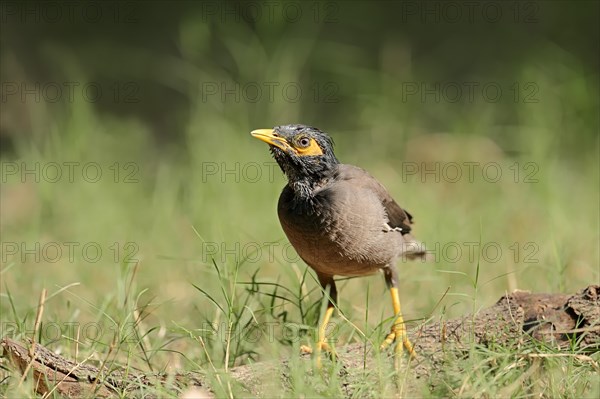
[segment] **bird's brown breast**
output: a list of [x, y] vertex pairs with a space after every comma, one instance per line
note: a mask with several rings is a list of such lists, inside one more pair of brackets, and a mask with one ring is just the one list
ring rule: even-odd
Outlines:
[[387, 226], [388, 218], [383, 205], [375, 192], [359, 185], [352, 179], [333, 179], [309, 199], [300, 200], [289, 186], [285, 187], [279, 199], [278, 214], [283, 229], [289, 240], [303, 260], [317, 272], [329, 275], [358, 276], [371, 274], [391, 264], [399, 254], [402, 240], [401, 232], [391, 231]]

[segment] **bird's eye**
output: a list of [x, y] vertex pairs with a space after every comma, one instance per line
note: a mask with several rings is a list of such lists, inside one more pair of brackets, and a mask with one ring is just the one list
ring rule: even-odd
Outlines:
[[310, 142], [309, 138], [305, 137], [303, 137], [298, 140], [298, 144], [302, 147], [308, 147], [310, 143]]

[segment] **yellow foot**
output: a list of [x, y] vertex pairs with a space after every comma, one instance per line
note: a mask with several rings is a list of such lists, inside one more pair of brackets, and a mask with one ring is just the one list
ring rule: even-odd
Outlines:
[[[318, 368], [321, 368], [321, 352], [324, 351], [329, 353], [332, 358], [337, 358], [332, 348], [325, 342], [326, 336], [326, 329], [334, 310], [334, 308], [331, 304], [327, 309], [319, 326], [318, 331], [318, 341], [316, 345], [315, 355], [316, 357], [316, 363]], [[300, 349], [303, 354], [309, 353], [313, 353], [313, 350], [310, 346], [302, 345]]]
[[[390, 288], [394, 310], [396, 317], [390, 333], [388, 334], [380, 348], [383, 349], [395, 342], [397, 342], [395, 348], [396, 360], [396, 364], [398, 367], [400, 356], [402, 354], [403, 348], [407, 350], [411, 359], [416, 356], [413, 346], [408, 338], [406, 327], [402, 316], [398, 291], [396, 287]], [[400, 343], [401, 340], [402, 346]]]
[[[316, 352], [318, 353], [322, 351], [328, 352], [333, 354], [334, 352], [330, 346], [327, 343], [323, 342], [319, 342], [321, 343], [317, 343], [317, 350]], [[311, 346], [305, 345], [301, 345], [300, 348], [300, 353], [303, 354], [311, 354], [313, 353], [313, 349]]]
[[396, 355], [400, 355], [404, 348], [406, 349], [411, 359], [413, 359], [416, 357], [416, 353], [412, 344], [408, 338], [404, 325], [395, 324], [392, 329], [383, 342], [380, 347], [382, 350], [389, 346], [393, 343], [397, 341], [401, 341], [403, 343], [398, 342], [395, 348]]
[[330, 357], [335, 359], [337, 357], [333, 349], [325, 342], [318, 342], [314, 351], [312, 347], [305, 345], [301, 345], [300, 350], [301, 354], [311, 354], [315, 353], [317, 367], [320, 368], [322, 367], [321, 352], [327, 352], [330, 356]]

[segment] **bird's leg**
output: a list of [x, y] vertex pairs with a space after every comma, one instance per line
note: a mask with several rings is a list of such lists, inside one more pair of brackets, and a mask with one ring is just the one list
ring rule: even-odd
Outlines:
[[[398, 359], [404, 347], [407, 351], [411, 358], [415, 358], [415, 352], [413, 346], [408, 337], [406, 328], [401, 311], [401, 307], [398, 290], [398, 276], [394, 265], [391, 265], [384, 269], [384, 275], [388, 289], [390, 290], [395, 316], [396, 318], [392, 327], [391, 331], [387, 336], [381, 345], [381, 349], [383, 349], [390, 345], [395, 341], [397, 342], [395, 349], [395, 353]], [[401, 345], [399, 341], [403, 342]]]
[[[318, 328], [318, 339], [315, 350], [317, 365], [319, 368], [321, 365], [321, 361], [320, 356], [322, 351], [325, 351], [335, 356], [334, 352], [326, 341], [326, 333], [327, 327], [335, 309], [334, 306], [337, 300], [337, 289], [334, 280], [332, 276], [318, 274], [319, 281], [327, 296], [327, 286], [329, 286], [329, 296], [326, 310]], [[313, 351], [310, 347], [302, 346], [301, 351], [305, 353], [312, 353]]]

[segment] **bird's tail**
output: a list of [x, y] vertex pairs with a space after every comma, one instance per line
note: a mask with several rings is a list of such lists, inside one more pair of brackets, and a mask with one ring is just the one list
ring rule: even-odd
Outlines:
[[402, 236], [404, 241], [402, 245], [400, 256], [402, 259], [413, 260], [427, 260], [427, 251], [425, 245], [421, 242], [417, 240], [410, 234], [406, 234]]

